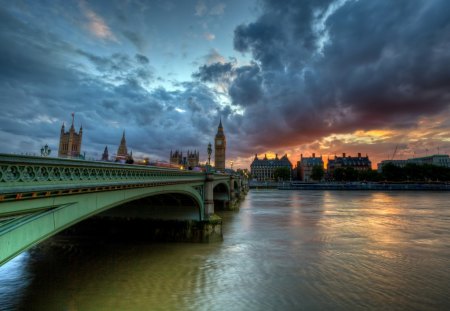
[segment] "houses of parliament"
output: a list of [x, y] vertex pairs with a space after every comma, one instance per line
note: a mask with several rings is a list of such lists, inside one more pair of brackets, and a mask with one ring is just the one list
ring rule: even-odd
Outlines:
[[[83, 133], [83, 129], [81, 124], [78, 132], [77, 132], [74, 125], [75, 121], [74, 113], [72, 113], [72, 122], [69, 131], [65, 131], [65, 124], [63, 123], [61, 128], [58, 153], [58, 157], [69, 158], [85, 158], [81, 153], [81, 148]], [[226, 138], [221, 120], [220, 120], [214, 142], [214, 159], [216, 171], [225, 172], [226, 154]], [[197, 150], [191, 151], [189, 149], [184, 157], [183, 152], [178, 150], [170, 152], [169, 160], [171, 165], [182, 166], [186, 168], [199, 167], [199, 153]], [[112, 161], [131, 164], [134, 162], [132, 152], [132, 150], [129, 154], [126, 142], [125, 131], [123, 133], [116, 155], [111, 160], [109, 154], [108, 148], [106, 145], [101, 159], [103, 161]]]
[[[226, 139], [223, 127], [221, 120], [220, 120], [217, 132], [215, 136], [214, 151], [215, 167], [217, 171], [225, 172], [226, 154]], [[183, 151], [175, 150], [170, 152], [170, 164], [176, 166], [183, 166], [189, 168], [191, 168], [199, 166], [199, 152], [195, 150], [190, 152], [188, 149], [186, 156], [183, 156]]]

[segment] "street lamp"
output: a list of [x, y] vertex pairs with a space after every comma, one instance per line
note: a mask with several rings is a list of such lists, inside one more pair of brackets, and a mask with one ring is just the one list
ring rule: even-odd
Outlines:
[[230, 161], [231, 170], [233, 170], [233, 166], [234, 162], [232, 161]]
[[47, 144], [45, 146], [41, 148], [41, 156], [46, 157], [50, 155], [51, 151], [51, 150]]
[[208, 165], [210, 165], [210, 160], [212, 151], [212, 147], [210, 142], [208, 145], [207, 153], [208, 151]]

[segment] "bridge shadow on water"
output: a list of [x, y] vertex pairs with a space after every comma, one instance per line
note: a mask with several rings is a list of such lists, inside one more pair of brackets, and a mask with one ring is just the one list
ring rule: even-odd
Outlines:
[[201, 211], [196, 201], [187, 195], [179, 194], [163, 194], [148, 197], [133, 201], [113, 208], [89, 218], [72, 226], [58, 234], [59, 237], [76, 237], [80, 239], [86, 238], [89, 239], [95, 238], [99, 241], [114, 242], [125, 242], [129, 241], [140, 242], [148, 242], [152, 241], [161, 242], [197, 242], [201, 240], [203, 222], [199, 221]]

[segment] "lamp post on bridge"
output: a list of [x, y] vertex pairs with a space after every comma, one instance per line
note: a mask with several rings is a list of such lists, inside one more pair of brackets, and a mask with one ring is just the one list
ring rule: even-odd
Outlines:
[[51, 151], [51, 150], [48, 145], [47, 143], [45, 146], [41, 148], [41, 156], [46, 157], [50, 155]]
[[212, 147], [210, 142], [208, 145], [207, 151], [208, 155], [208, 164], [210, 167], [210, 160], [212, 151]]

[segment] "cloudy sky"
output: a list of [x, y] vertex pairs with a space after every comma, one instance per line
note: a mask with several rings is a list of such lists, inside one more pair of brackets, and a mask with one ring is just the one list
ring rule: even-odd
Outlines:
[[450, 152], [450, 1], [444, 0], [290, 0], [218, 1], [214, 0], [42, 1], [0, 0], [0, 121], [1, 153], [38, 153], [42, 145], [47, 144], [57, 153], [60, 128], [63, 122], [69, 125], [74, 111], [76, 128], [83, 124], [83, 149], [89, 158], [99, 158], [106, 144], [114, 155], [125, 129], [128, 146], [135, 156], [167, 161], [170, 150], [199, 150], [201, 160], [205, 162], [207, 144], [213, 140], [220, 117], [223, 122], [228, 144], [227, 160], [234, 160], [234, 167], [248, 167], [255, 154], [287, 154], [294, 163], [301, 155], [321, 154], [326, 158], [345, 152], [352, 155], [367, 153], [374, 164], [389, 157], [397, 148], [396, 159]]

